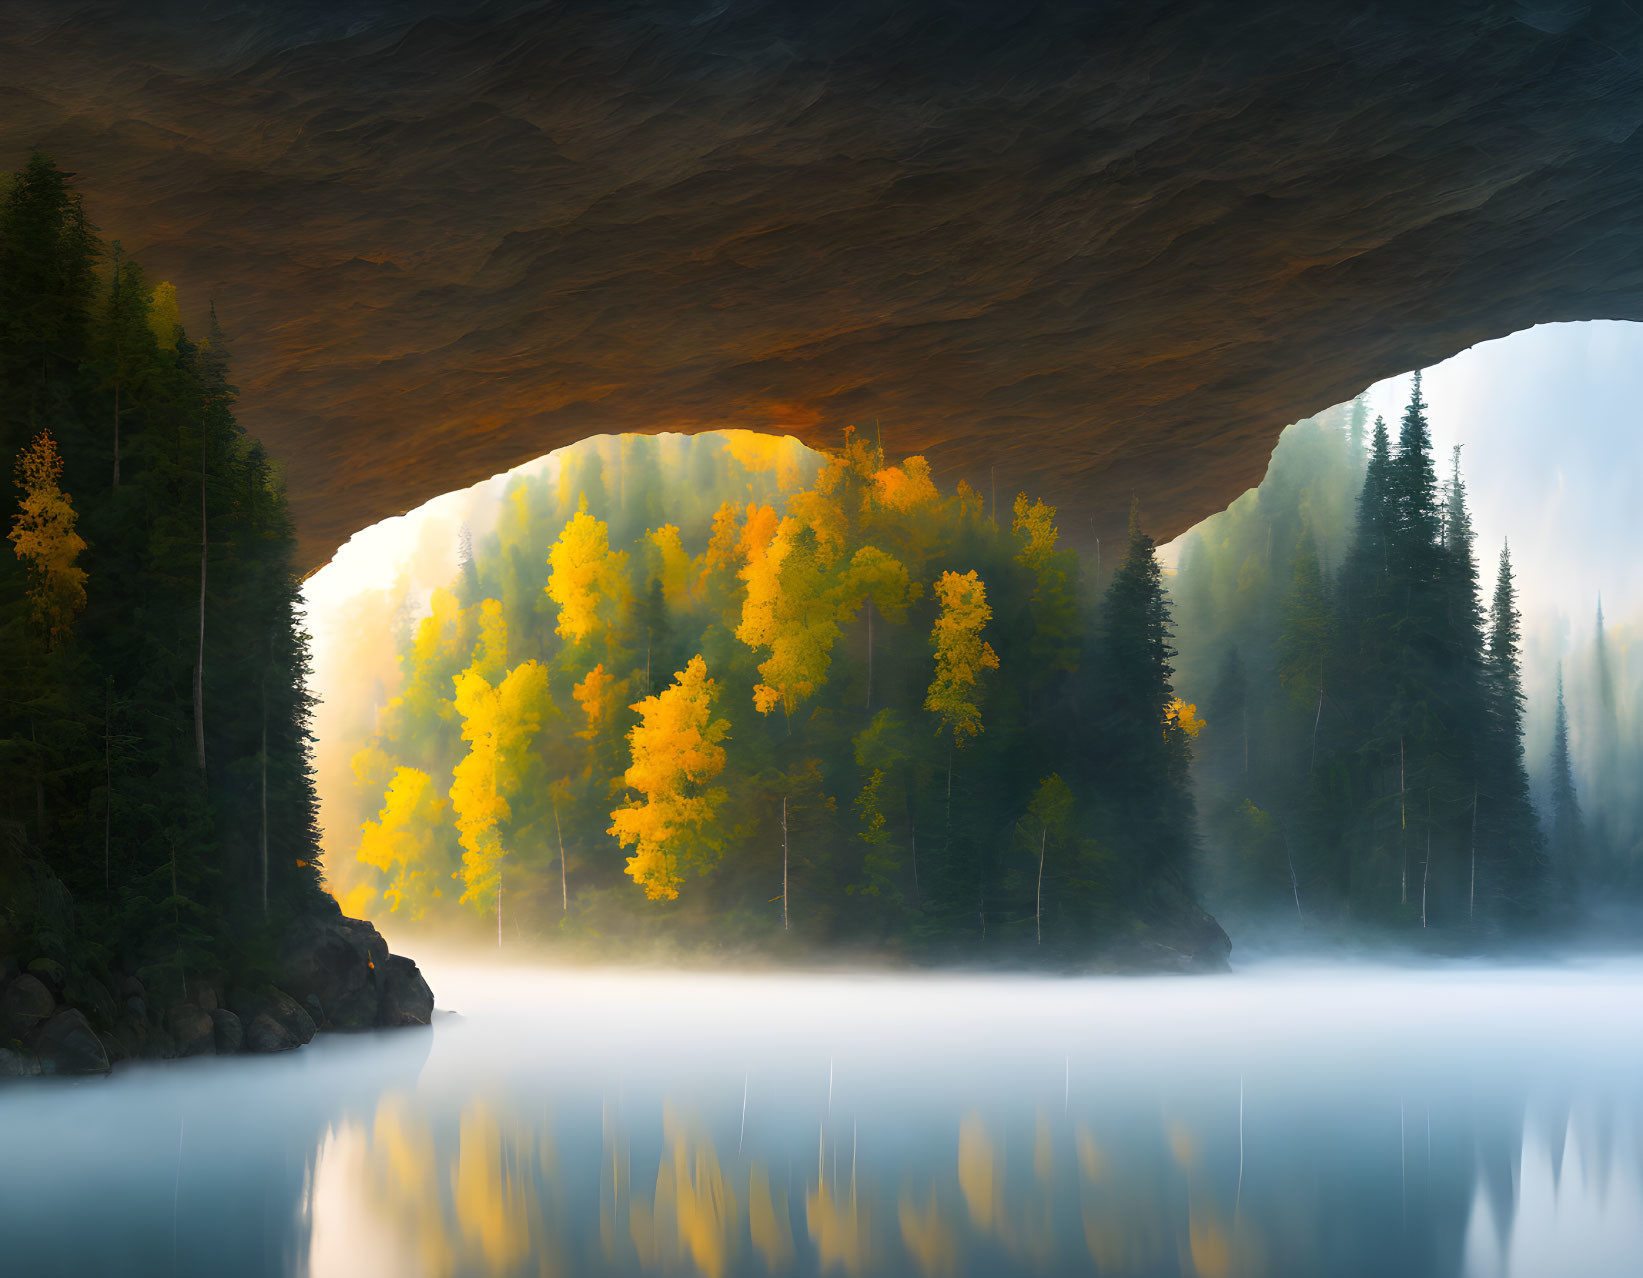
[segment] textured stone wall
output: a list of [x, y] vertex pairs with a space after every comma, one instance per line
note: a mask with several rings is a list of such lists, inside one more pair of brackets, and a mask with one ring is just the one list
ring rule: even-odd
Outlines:
[[1123, 4], [609, 3], [474, 6], [433, 0], [112, 4], [9, 0], [0, 19], [0, 163], [14, 168], [35, 143], [75, 170], [102, 231], [180, 287], [194, 323], [212, 298], [233, 341], [246, 422], [284, 460], [307, 557], [316, 565], [356, 528], [593, 432], [741, 426], [830, 441], [844, 423], [878, 423], [892, 452], [928, 451], [946, 476], [1030, 488], [1062, 505], [1069, 532], [1118, 536], [1133, 491], [1157, 534], [1175, 534], [1258, 480], [1280, 426], [1390, 375], [1539, 321], [1643, 316], [1643, 9], [1623, 1], [1364, 5], [1357, 0]]

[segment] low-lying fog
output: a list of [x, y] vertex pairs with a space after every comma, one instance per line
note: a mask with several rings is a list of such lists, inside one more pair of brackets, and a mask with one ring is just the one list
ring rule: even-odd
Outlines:
[[427, 965], [443, 1009], [432, 1031], [323, 1037], [291, 1056], [127, 1066], [107, 1080], [0, 1091], [9, 1180], [0, 1200], [0, 1236], [11, 1272], [366, 1275], [639, 1274], [1102, 1274], [1631, 1275], [1643, 1238], [1643, 963], [1525, 969], [1255, 968], [1222, 978], [1082, 979], [957, 975], [732, 974]]

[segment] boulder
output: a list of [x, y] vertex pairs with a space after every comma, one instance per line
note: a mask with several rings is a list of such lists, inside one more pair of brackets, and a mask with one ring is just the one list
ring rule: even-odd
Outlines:
[[0, 955], [0, 990], [4, 989], [22, 970], [15, 957], [7, 955]]
[[26, 973], [14, 978], [0, 995], [0, 1043], [25, 1038], [37, 1027], [52, 1015], [56, 1008], [56, 1000], [48, 988], [34, 975]]
[[361, 1029], [376, 1026], [381, 995], [376, 970], [386, 961], [389, 952], [385, 941], [369, 922], [344, 917], [334, 903], [300, 919], [288, 932], [281, 953], [283, 984], [300, 1000], [314, 995], [322, 1006], [329, 1029]]
[[240, 1019], [232, 1012], [226, 1009], [218, 1009], [210, 1014], [214, 1029], [215, 1048], [218, 1054], [236, 1054], [244, 1048], [245, 1034]]
[[197, 987], [195, 1001], [200, 1008], [208, 1013], [216, 1012], [221, 1005], [215, 987], [208, 983], [200, 982]]
[[125, 998], [123, 1006], [124, 1016], [141, 1023], [146, 1024], [149, 1018], [146, 999], [140, 996], [131, 995]]
[[309, 992], [301, 1002], [318, 1028], [330, 1028], [329, 1021], [325, 1014], [323, 1005], [315, 994]]
[[430, 1024], [435, 998], [415, 962], [405, 956], [389, 955], [378, 971], [381, 988], [381, 996], [376, 1022], [379, 1026], [393, 1027]]
[[86, 1012], [93, 1025], [100, 1030], [112, 1029], [119, 1017], [120, 1009], [108, 988], [93, 977], [71, 975], [63, 991], [62, 999], [65, 1004], [79, 1007]]
[[175, 1040], [177, 1056], [213, 1054], [216, 1050], [213, 1016], [195, 1003], [178, 1001], [167, 1009], [166, 1025]]
[[30, 1044], [31, 1050], [39, 1059], [42, 1073], [70, 1075], [108, 1073], [109, 1062], [106, 1050], [83, 1013], [77, 1009], [68, 1009], [55, 1013], [36, 1032]]
[[256, 1053], [271, 1053], [293, 1050], [301, 1045], [292, 1033], [265, 1011], [256, 1015], [245, 1028], [245, 1046], [248, 1051]]
[[119, 1022], [111, 1034], [105, 1038], [105, 1043], [118, 1042], [121, 1056], [127, 1058], [141, 1058], [156, 1054], [152, 1050], [152, 1034], [145, 1020], [136, 1020], [126, 1015]]
[[50, 958], [40, 957], [28, 964], [28, 971], [42, 982], [56, 995], [61, 995], [67, 979], [67, 972], [62, 964]]
[[0, 1078], [34, 1076], [41, 1072], [40, 1064], [37, 1058], [30, 1053], [14, 1051], [8, 1048], [0, 1047]]
[[116, 979], [115, 983], [117, 993], [125, 1000], [133, 997], [146, 999], [147, 991], [141, 980], [134, 976], [121, 976]]
[[266, 1015], [285, 1030], [299, 1045], [309, 1042], [317, 1030], [314, 1022], [305, 1009], [283, 990], [272, 986], [263, 986], [253, 990], [238, 989], [230, 993], [229, 1007], [247, 1028], [248, 1039], [251, 1025], [259, 1016]]

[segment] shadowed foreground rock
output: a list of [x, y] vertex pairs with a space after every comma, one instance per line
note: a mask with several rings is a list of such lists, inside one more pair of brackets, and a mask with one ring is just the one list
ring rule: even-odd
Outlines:
[[[135, 975], [105, 974], [110, 984], [46, 957], [24, 964], [0, 955], [0, 1078], [55, 1074], [99, 1074], [123, 1059], [283, 1052], [303, 1046], [320, 1030], [428, 1026], [433, 1012], [433, 995], [413, 960], [392, 954], [370, 923], [346, 918], [328, 897], [325, 908], [303, 919], [288, 934], [281, 956], [280, 982], [231, 985], [197, 974], [177, 991], [151, 990]], [[228, 990], [220, 1005], [217, 990]]]

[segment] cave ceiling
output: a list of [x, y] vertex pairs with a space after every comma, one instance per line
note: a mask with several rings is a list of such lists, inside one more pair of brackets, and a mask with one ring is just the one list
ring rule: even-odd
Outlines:
[[78, 3], [8, 0], [0, 14], [0, 163], [15, 169], [37, 144], [74, 173], [100, 232], [179, 288], [191, 327], [213, 302], [232, 345], [243, 423], [283, 460], [306, 563], [316, 566], [356, 529], [592, 433], [749, 427], [830, 443], [847, 423], [877, 424], [889, 452], [928, 452], [939, 475], [1043, 493], [1077, 536], [1120, 533], [1132, 493], [1159, 537], [1174, 535], [1259, 480], [1280, 427], [1389, 376], [1540, 321], [1643, 317], [1643, 6], [1621, 2], [1004, 4], [768, 3]]

